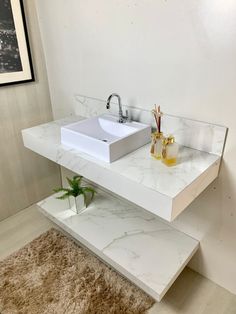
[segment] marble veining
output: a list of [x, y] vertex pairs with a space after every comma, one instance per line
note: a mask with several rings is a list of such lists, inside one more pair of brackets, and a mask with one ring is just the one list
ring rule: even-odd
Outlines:
[[[77, 165], [76, 157], [84, 157], [84, 165], [86, 168], [86, 160], [91, 161], [101, 166], [127, 178], [145, 186], [151, 189], [156, 190], [163, 194], [171, 197], [175, 197], [180, 192], [210, 166], [215, 163], [219, 164], [219, 157], [216, 155], [203, 152], [185, 147], [180, 147], [179, 161], [177, 165], [173, 167], [167, 167], [162, 163], [153, 159], [150, 155], [150, 144], [146, 145], [135, 151], [110, 164], [100, 161], [93, 157], [69, 147], [60, 144], [60, 126], [68, 124], [83, 119], [82, 117], [73, 117], [55, 121], [31, 128], [23, 131], [23, 135], [29, 134], [36, 138], [36, 140], [42, 140], [46, 151], [47, 144], [55, 149], [55, 162], [60, 163], [61, 160], [67, 159], [67, 162], [71, 170], [74, 170], [73, 164]], [[81, 163], [79, 167], [83, 167], [83, 163]], [[70, 155], [66, 153], [71, 153]]]
[[119, 199], [103, 191], [99, 190], [93, 203], [82, 214], [77, 215], [69, 209], [69, 205], [68, 201], [61, 201], [56, 199], [54, 195], [38, 203], [40, 210], [48, 217], [57, 224], [115, 268], [157, 300], [160, 301], [168, 289], [186, 264], [196, 251], [199, 245], [198, 241], [176, 230], [169, 225], [161, 221], [155, 216], [140, 208], [125, 201]]
[[[135, 151], [110, 164], [106, 163], [86, 154], [60, 144], [60, 126], [68, 124], [84, 118], [72, 116], [64, 119], [48, 123], [28, 129], [22, 131], [25, 146], [38, 153], [75, 172], [80, 174], [120, 195], [162, 217], [170, 221], [177, 215], [172, 213], [174, 201], [176, 205], [176, 213], [180, 213], [205, 187], [217, 177], [221, 158], [217, 155], [185, 147], [181, 147], [179, 157], [179, 163], [173, 167], [168, 167], [152, 158], [149, 153], [150, 145], [146, 145]], [[183, 202], [178, 201], [179, 196]], [[211, 171], [211, 175], [207, 174]]]
[[[226, 127], [214, 124], [194, 120], [165, 114], [162, 119], [162, 131], [166, 134], [174, 134], [177, 142], [182, 145], [188, 147], [221, 156], [223, 152], [227, 129]], [[74, 112], [79, 115], [86, 117], [89, 117], [107, 112], [105, 108], [106, 101], [95, 98], [77, 94], [74, 98]], [[148, 124], [155, 127], [154, 119], [150, 111], [139, 108], [127, 106], [122, 106], [128, 110], [130, 115], [133, 120]], [[116, 102], [113, 106], [111, 106], [110, 112], [117, 114], [118, 112], [118, 107]]]

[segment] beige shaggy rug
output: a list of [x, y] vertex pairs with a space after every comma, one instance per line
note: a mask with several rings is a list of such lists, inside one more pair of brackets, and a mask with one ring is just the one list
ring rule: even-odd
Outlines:
[[4, 260], [0, 262], [0, 314], [48, 314], [52, 313], [57, 314], [85, 314], [89, 313], [94, 314], [106, 314], [111, 313], [120, 314], [125, 313], [132, 314], [138, 314], [145, 313], [154, 303], [152, 299], [143, 292], [123, 278], [118, 274], [100, 261], [85, 249], [79, 246], [55, 229], [51, 229], [21, 249]]

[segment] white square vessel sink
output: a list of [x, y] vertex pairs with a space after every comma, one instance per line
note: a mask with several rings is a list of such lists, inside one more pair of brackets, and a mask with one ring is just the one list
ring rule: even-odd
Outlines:
[[142, 123], [134, 122], [118, 123], [118, 117], [116, 116], [106, 114], [104, 115], [98, 116], [84, 120], [61, 127], [61, 142], [62, 144], [76, 149], [106, 162], [112, 162], [150, 142], [151, 134], [151, 127]]

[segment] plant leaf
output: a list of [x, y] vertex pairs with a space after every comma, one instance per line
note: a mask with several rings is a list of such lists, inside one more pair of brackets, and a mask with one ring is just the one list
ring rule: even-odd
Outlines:
[[80, 185], [83, 177], [84, 176], [76, 175], [74, 177], [73, 175], [73, 180], [78, 182], [78, 185]]
[[57, 199], [63, 200], [68, 198], [70, 198], [68, 197], [72, 195], [68, 192], [66, 193], [61, 196], [57, 197]]
[[71, 188], [73, 189], [74, 182], [73, 181], [73, 180], [67, 177], [66, 178], [68, 183]]
[[66, 178], [69, 185], [69, 188], [64, 188], [62, 187], [54, 189], [54, 192], [58, 193], [59, 192], [65, 192], [64, 194], [56, 198], [64, 200], [70, 196], [76, 197], [80, 195], [83, 195], [84, 200], [86, 207], [88, 206], [88, 202], [87, 193], [90, 193], [91, 195], [91, 201], [94, 197], [95, 193], [97, 193], [93, 187], [86, 186], [82, 187], [81, 184], [82, 179], [83, 177], [79, 175], [75, 175], [72, 179], [68, 178], [69, 177]]
[[82, 192], [81, 194], [83, 195], [84, 201], [86, 207], [86, 209], [88, 205], [88, 201], [86, 193]]
[[94, 188], [86, 186], [84, 187], [82, 187], [84, 193], [91, 193], [91, 200], [93, 200], [95, 193], [97, 193]]
[[70, 190], [71, 189], [60, 187], [62, 188], [56, 188], [52, 190], [56, 193], [61, 192], [69, 192]]
[[73, 193], [74, 197], [75, 197], [81, 194], [80, 188], [82, 177], [83, 176], [74, 176], [73, 179], [68, 178], [68, 177], [66, 178], [68, 182], [69, 185], [73, 191]]

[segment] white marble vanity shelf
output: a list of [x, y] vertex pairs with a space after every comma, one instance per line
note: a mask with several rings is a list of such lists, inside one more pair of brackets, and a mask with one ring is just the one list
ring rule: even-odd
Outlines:
[[[135, 151], [110, 164], [98, 160], [86, 154], [64, 146], [60, 142], [60, 130], [61, 126], [77, 121], [84, 118], [77, 116], [51, 122], [24, 130], [22, 132], [25, 146], [35, 152], [77, 173], [115, 193], [155, 214], [168, 221], [173, 221], [218, 175], [219, 169], [226, 131], [227, 128], [209, 125], [204, 127], [204, 123], [191, 121], [191, 128], [187, 129], [188, 138], [191, 130], [195, 136], [196, 146], [209, 146], [216, 147], [221, 153], [215, 154], [183, 146], [180, 151], [179, 162], [175, 167], [167, 167], [160, 162], [152, 158], [149, 153], [150, 145], [146, 145]], [[209, 143], [208, 138], [202, 138], [207, 132], [200, 132], [203, 124], [203, 130], [208, 130], [208, 136], [210, 133], [214, 141]], [[181, 119], [181, 123], [186, 126], [188, 121]], [[172, 122], [175, 117], [166, 117]], [[196, 123], [198, 127], [196, 130]]]
[[76, 215], [69, 207], [68, 200], [63, 201], [56, 199], [54, 195], [38, 203], [39, 208], [41, 212], [106, 262], [154, 298], [155, 300], [160, 301], [171, 285], [183, 269], [198, 248], [199, 242], [183, 233], [176, 230], [167, 224], [161, 221], [154, 215], [133, 204], [115, 197], [103, 191], [99, 190], [94, 200], [82, 214]]
[[[176, 166], [170, 168], [150, 156], [150, 145], [146, 145], [110, 164], [99, 160], [76, 150], [62, 145], [60, 135], [60, 127], [85, 118], [77, 116], [51, 122], [22, 131], [24, 144], [29, 149], [79, 174], [127, 200], [123, 200], [101, 190], [95, 200], [81, 215], [77, 215], [69, 209], [67, 201], [61, 201], [52, 196], [38, 203], [40, 210], [48, 217], [101, 258], [157, 300], [160, 301], [163, 296], [199, 247], [199, 242], [158, 219], [157, 215], [170, 222], [182, 212], [218, 175], [227, 129], [223, 127], [197, 121], [165, 115], [163, 121], [163, 132], [172, 132], [182, 146], [180, 151], [179, 162]], [[83, 97], [78, 110], [88, 117], [105, 108], [104, 104], [98, 106], [98, 102], [87, 98], [85, 102]], [[149, 113], [132, 109], [132, 118], [139, 117], [141, 122], [150, 124], [152, 118]]]

